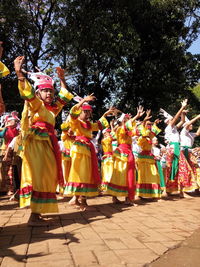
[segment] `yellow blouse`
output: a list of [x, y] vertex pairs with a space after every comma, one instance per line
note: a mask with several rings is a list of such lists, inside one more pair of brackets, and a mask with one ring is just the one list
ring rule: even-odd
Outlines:
[[61, 90], [58, 95], [58, 98], [55, 104], [51, 106], [52, 105], [47, 105], [40, 99], [35, 95], [33, 88], [29, 82], [25, 79], [25, 84], [21, 81], [19, 81], [18, 86], [20, 94], [22, 98], [28, 101], [28, 107], [26, 107], [24, 111], [26, 115], [23, 119], [24, 120], [23, 122], [26, 129], [27, 127], [27, 112], [29, 117], [28, 120], [29, 127], [34, 134], [40, 139], [41, 138], [48, 138], [48, 132], [46, 128], [38, 126], [33, 129], [32, 125], [37, 122], [43, 122], [53, 125], [51, 126], [55, 126], [55, 118], [59, 113], [65, 104], [70, 101], [73, 97], [73, 95], [67, 90], [63, 88], [61, 88]]
[[136, 135], [135, 134], [135, 130], [136, 122], [131, 119], [127, 121], [124, 126], [122, 126], [118, 127], [115, 134], [116, 136], [118, 145], [123, 144], [132, 144], [132, 136]]
[[8, 68], [0, 61], [0, 78], [3, 77], [8, 76], [6, 75], [10, 74], [10, 72]]
[[160, 133], [161, 130], [154, 124], [153, 126], [152, 124], [151, 130], [148, 129], [142, 124], [138, 126], [137, 131], [137, 135], [141, 136], [138, 139], [138, 144], [142, 150], [143, 151], [150, 151], [152, 147], [152, 141], [151, 141], [156, 135]]
[[113, 152], [112, 145], [112, 139], [113, 141], [112, 137], [105, 137], [107, 138], [103, 138], [101, 142], [102, 146], [103, 153], [111, 152], [112, 153]]
[[70, 126], [72, 130], [76, 136], [84, 136], [91, 139], [92, 137], [92, 132], [95, 131], [101, 130], [105, 128], [109, 127], [109, 124], [105, 117], [102, 116], [98, 121], [94, 123], [89, 121], [85, 122], [81, 120], [78, 118], [81, 112], [82, 112], [82, 108], [78, 108], [76, 104], [75, 106], [72, 107], [70, 111]]

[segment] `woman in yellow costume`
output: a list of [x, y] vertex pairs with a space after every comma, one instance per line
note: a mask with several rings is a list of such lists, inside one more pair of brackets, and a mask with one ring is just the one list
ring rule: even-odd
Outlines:
[[35, 81], [36, 94], [34, 91], [32, 86], [24, 76], [22, 70], [22, 66], [24, 62], [24, 56], [20, 56], [15, 59], [14, 64], [15, 69], [18, 79], [18, 86], [21, 97], [28, 101], [28, 104], [31, 115], [29, 130], [25, 137], [24, 144], [20, 197], [20, 207], [24, 207], [30, 204], [31, 208], [31, 215], [28, 224], [31, 226], [40, 226], [48, 224], [41, 217], [41, 213], [47, 213], [58, 212], [58, 209], [56, 197], [56, 188], [58, 183], [63, 185], [63, 180], [61, 164], [61, 155], [54, 129], [55, 122], [55, 118], [61, 110], [63, 106], [73, 98], [73, 95], [67, 91], [64, 76], [64, 71], [60, 68], [56, 69], [61, 82], [61, 90], [59, 93], [58, 98], [55, 104], [52, 104], [54, 93], [53, 81], [50, 77], [39, 72], [34, 74], [29, 73], [31, 79]]
[[[3, 64], [4, 63], [0, 61], [0, 78], [7, 76], [9, 73], [10, 75], [10, 72], [8, 68]], [[3, 42], [1, 40], [0, 42], [0, 60], [1, 60], [3, 52], [3, 45], [2, 47]]]
[[137, 113], [135, 117], [131, 119], [127, 113], [124, 117], [122, 121], [122, 125], [117, 128], [115, 133], [117, 140], [118, 146], [113, 153], [113, 160], [114, 162], [113, 173], [109, 183], [106, 184], [107, 188], [106, 193], [110, 194], [113, 198], [113, 203], [120, 203], [120, 201], [116, 198], [122, 196], [126, 197], [125, 205], [126, 204], [130, 205], [134, 204], [133, 202], [135, 194], [135, 188], [136, 184], [135, 179], [135, 163], [134, 158], [131, 147], [132, 143], [132, 138], [135, 134], [135, 124], [136, 126], [135, 120], [141, 117], [144, 113], [142, 107], [138, 107]]
[[[70, 154], [71, 156], [71, 166], [67, 186], [64, 192], [69, 196], [76, 196], [75, 205], [79, 206], [83, 210], [88, 209], [86, 197], [91, 197], [99, 195], [98, 187], [100, 183], [100, 177], [99, 173], [98, 168], [97, 158], [94, 146], [91, 141], [92, 137], [92, 132], [95, 131], [102, 130], [109, 125], [105, 117], [113, 112], [112, 108], [107, 111], [97, 122], [93, 123], [89, 120], [92, 114], [92, 107], [86, 102], [94, 101], [95, 97], [91, 94], [83, 99], [77, 104], [71, 108], [70, 113], [70, 125], [72, 130], [75, 134], [76, 138], [71, 148]], [[78, 200], [81, 195], [81, 204]]]
[[70, 125], [68, 121], [67, 121], [63, 123], [62, 122], [61, 128], [62, 132], [61, 139], [63, 143], [62, 156], [62, 165], [64, 180], [64, 184], [63, 193], [65, 196], [65, 190], [68, 180], [70, 170], [71, 166], [71, 162], [70, 151], [72, 145], [75, 140], [75, 136], [73, 132], [70, 127]]
[[112, 147], [113, 138], [111, 134], [111, 129], [109, 128], [107, 128], [102, 131], [103, 135], [101, 142], [103, 154], [101, 164], [101, 170], [102, 186], [102, 190], [108, 186], [106, 186], [110, 181], [112, 176], [113, 170], [113, 145]]
[[157, 135], [161, 131], [156, 124], [158, 120], [155, 121], [153, 125], [149, 120], [150, 116], [150, 111], [151, 110], [147, 111], [147, 115], [144, 120], [137, 128], [136, 134], [140, 136], [138, 140], [138, 144], [142, 151], [138, 154], [137, 163], [138, 176], [136, 188], [136, 192], [137, 196], [145, 198], [160, 198], [161, 196], [160, 178], [156, 164], [156, 160], [151, 152], [152, 146], [152, 141], [153, 137]]

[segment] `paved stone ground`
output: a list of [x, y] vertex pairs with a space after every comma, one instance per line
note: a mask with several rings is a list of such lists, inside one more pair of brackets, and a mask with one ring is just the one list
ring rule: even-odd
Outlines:
[[[137, 207], [128, 207], [122, 204], [115, 205], [111, 203], [111, 199], [108, 195], [88, 200], [90, 205], [94, 205], [96, 211], [81, 212], [68, 205], [66, 199], [59, 201], [59, 214], [53, 215], [46, 215], [52, 224], [48, 227], [27, 227], [26, 223], [30, 214], [30, 209], [19, 209], [17, 202], [9, 202], [7, 197], [0, 197], [0, 266], [3, 267], [38, 267], [42, 266], [49, 267], [81, 267], [85, 266], [90, 267], [110, 267], [169, 266], [177, 266], [175, 265], [162, 265], [159, 261], [171, 252], [170, 249], [182, 246], [187, 243], [188, 238], [200, 227], [200, 197], [185, 199], [174, 198], [170, 200], [165, 200], [158, 202], [139, 201]], [[197, 265], [176, 265], [179, 266], [200, 266], [200, 260]]]

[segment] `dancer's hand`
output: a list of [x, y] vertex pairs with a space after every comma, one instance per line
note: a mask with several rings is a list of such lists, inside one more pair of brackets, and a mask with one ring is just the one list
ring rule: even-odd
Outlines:
[[58, 76], [58, 78], [62, 80], [63, 79], [65, 79], [65, 70], [60, 67], [56, 67], [56, 71]]
[[25, 57], [23, 56], [18, 56], [14, 61], [14, 66], [16, 73], [17, 73], [21, 72], [22, 68], [23, 63], [24, 65]]
[[96, 100], [96, 96], [95, 98], [94, 93], [93, 93], [89, 95], [84, 98], [84, 102], [96, 101], [94, 100]]
[[182, 107], [184, 107], [184, 109], [187, 105], [187, 103], [188, 99], [184, 99], [181, 103]]

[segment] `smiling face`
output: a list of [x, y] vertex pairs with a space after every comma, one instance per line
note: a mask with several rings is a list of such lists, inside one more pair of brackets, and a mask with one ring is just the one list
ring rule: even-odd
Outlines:
[[54, 92], [53, 90], [48, 88], [43, 88], [45, 89], [40, 89], [37, 94], [40, 98], [41, 100], [48, 104], [51, 104], [53, 100], [54, 96]]

